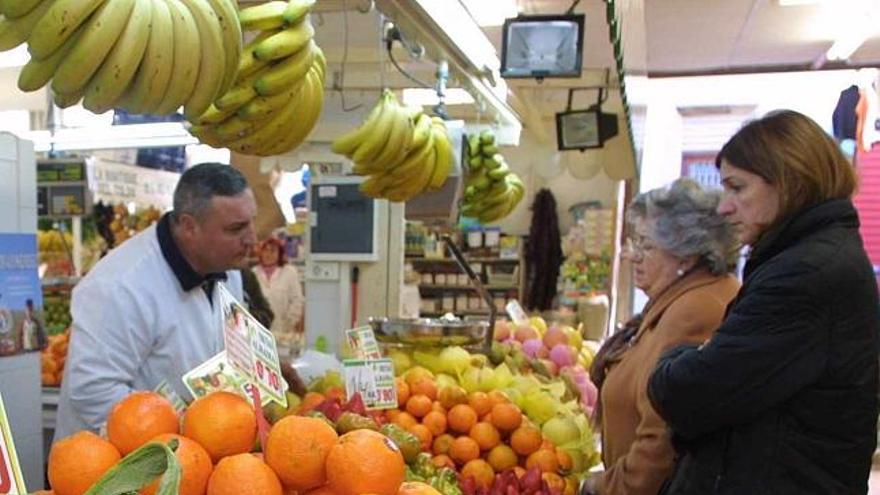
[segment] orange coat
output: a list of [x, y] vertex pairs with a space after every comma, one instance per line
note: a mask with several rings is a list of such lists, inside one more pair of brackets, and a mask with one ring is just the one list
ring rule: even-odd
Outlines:
[[597, 491], [604, 495], [656, 495], [665, 479], [672, 473], [674, 453], [665, 423], [653, 408], [647, 396], [647, 382], [662, 352], [672, 346], [684, 343], [701, 343], [707, 340], [721, 323], [726, 307], [739, 289], [739, 281], [731, 275], [713, 276], [705, 269], [692, 273], [677, 281], [646, 308], [645, 316], [629, 348], [610, 366], [601, 393], [603, 412], [602, 426], [603, 458], [606, 471], [597, 479]]

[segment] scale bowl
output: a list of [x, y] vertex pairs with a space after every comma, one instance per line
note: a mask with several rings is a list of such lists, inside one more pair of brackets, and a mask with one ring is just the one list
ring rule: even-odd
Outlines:
[[382, 318], [370, 318], [369, 322], [379, 342], [391, 344], [400, 344], [414, 346], [461, 346], [478, 345], [484, 343], [489, 329], [489, 322], [484, 320], [466, 320], [435, 318], [403, 319]]

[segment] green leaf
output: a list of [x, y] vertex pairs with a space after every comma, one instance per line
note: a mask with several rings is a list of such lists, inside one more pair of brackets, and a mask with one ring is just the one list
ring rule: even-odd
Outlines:
[[84, 495], [121, 495], [139, 491], [158, 477], [162, 476], [156, 495], [177, 495], [181, 476], [181, 467], [174, 452], [177, 448], [179, 443], [177, 439], [172, 439], [166, 444], [151, 442], [130, 453], [104, 474], [101, 479], [88, 490]]

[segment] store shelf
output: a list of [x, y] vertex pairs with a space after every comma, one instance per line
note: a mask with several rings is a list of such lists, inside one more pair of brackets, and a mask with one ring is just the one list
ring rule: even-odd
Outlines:
[[[521, 261], [517, 258], [510, 259], [477, 257], [478, 258], [465, 258], [470, 263], [518, 263]], [[409, 261], [425, 263], [456, 263], [455, 259], [451, 258], [428, 258], [416, 256], [407, 256], [405, 260]]]
[[468, 315], [489, 316], [489, 309], [480, 309], [478, 310], [468, 310], [446, 311], [420, 312], [420, 316], [441, 316], [448, 313], [452, 313], [456, 315]]
[[[475, 287], [471, 286], [449, 285], [423, 284], [419, 284], [418, 287], [430, 290], [457, 290], [468, 291], [475, 290]], [[501, 284], [489, 285], [485, 284], [482, 286], [488, 290], [518, 290], [520, 286], [511, 284]]]

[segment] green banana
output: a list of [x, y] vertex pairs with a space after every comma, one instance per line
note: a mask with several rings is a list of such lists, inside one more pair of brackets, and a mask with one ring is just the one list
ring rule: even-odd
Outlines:
[[315, 4], [315, 0], [290, 0], [283, 14], [284, 22], [288, 25], [292, 25], [296, 24], [305, 18], [306, 14], [308, 14]]
[[22, 17], [12, 18], [0, 16], [0, 51], [8, 50], [16, 47], [28, 40], [33, 30], [40, 20], [49, 10], [53, 3], [52, 0], [45, 0]]
[[496, 181], [501, 180], [510, 173], [510, 169], [506, 163], [502, 162], [500, 166], [494, 169], [487, 171], [486, 175], [492, 180]]
[[276, 0], [245, 8], [240, 10], [238, 16], [242, 29], [254, 31], [263, 31], [277, 29], [283, 27], [285, 23], [283, 15], [288, 6], [288, 2], [281, 0]]
[[[30, 54], [37, 59], [43, 59], [48, 57], [53, 53], [100, 7], [104, 4], [106, 0], [57, 0], [43, 2], [40, 6], [47, 4], [50, 8], [42, 15], [38, 16], [28, 33], [26, 37]], [[9, 49], [0, 43], [0, 50]], [[105, 42], [112, 44], [109, 40]]]
[[89, 20], [82, 37], [62, 62], [58, 68], [52, 82], [53, 91], [63, 94], [72, 94], [81, 92], [103, 62], [125, 28], [129, 17], [134, 7], [135, 0], [112, 0], [105, 3]]
[[302, 49], [314, 36], [315, 32], [311, 22], [307, 20], [295, 26], [284, 29], [262, 41], [255, 46], [253, 50], [254, 57], [260, 60], [268, 61], [275, 60], [286, 57], [295, 53]]
[[495, 142], [495, 138], [494, 133], [487, 129], [485, 129], [479, 134], [481, 144], [486, 145], [493, 145]]

